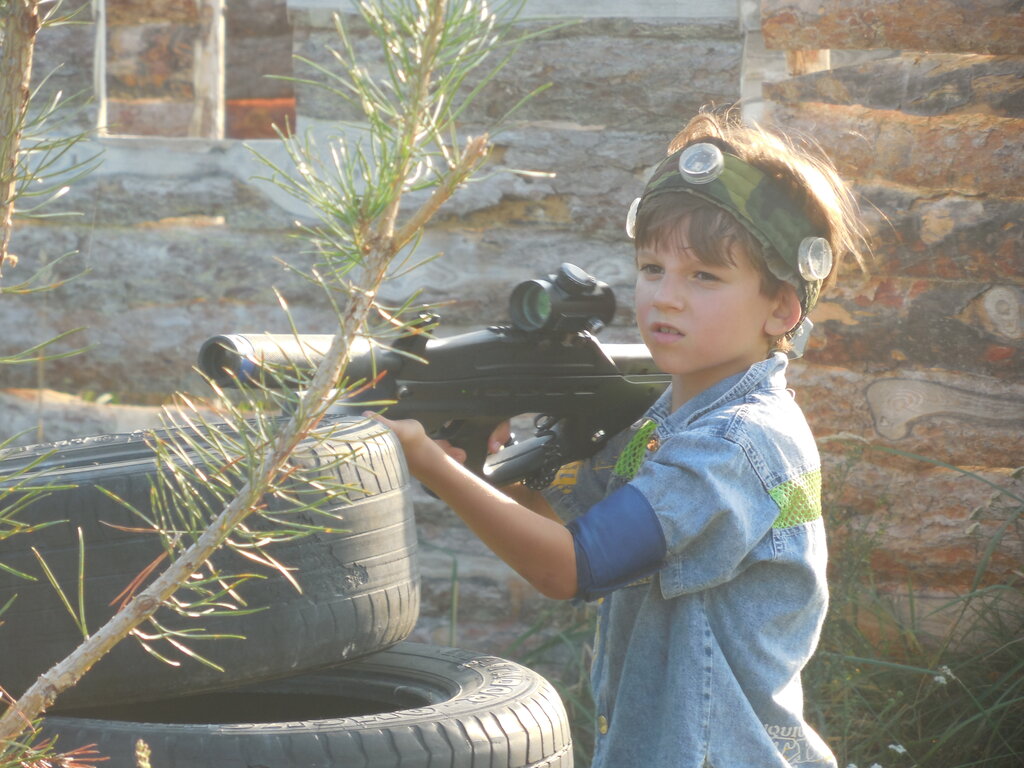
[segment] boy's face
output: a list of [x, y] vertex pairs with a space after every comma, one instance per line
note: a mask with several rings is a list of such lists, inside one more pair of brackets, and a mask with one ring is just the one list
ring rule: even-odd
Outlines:
[[737, 246], [731, 254], [733, 264], [714, 265], [701, 261], [690, 247], [684, 224], [679, 230], [650, 246], [637, 249], [636, 311], [640, 334], [659, 368], [673, 377], [673, 410], [705, 389], [765, 358], [772, 338], [786, 333], [799, 319], [799, 305], [795, 292], [786, 285], [775, 297], [762, 294], [760, 274]]

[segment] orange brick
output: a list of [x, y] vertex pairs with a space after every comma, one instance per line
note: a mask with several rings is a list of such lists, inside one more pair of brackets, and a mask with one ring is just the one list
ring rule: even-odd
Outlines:
[[274, 98], [272, 99], [243, 99], [226, 101], [225, 131], [228, 138], [273, 138], [277, 136], [274, 126], [286, 133], [294, 130], [296, 118], [296, 98]]

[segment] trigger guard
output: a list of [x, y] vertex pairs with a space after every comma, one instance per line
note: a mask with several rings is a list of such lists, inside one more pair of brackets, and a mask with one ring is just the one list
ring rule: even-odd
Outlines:
[[456, 419], [452, 419], [441, 425], [441, 426], [432, 437], [434, 439], [439, 439], [450, 440], [453, 435], [457, 433], [462, 423], [461, 420]]

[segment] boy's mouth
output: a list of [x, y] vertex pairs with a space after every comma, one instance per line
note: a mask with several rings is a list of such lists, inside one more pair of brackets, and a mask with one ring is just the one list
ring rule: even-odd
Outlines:
[[684, 334], [679, 330], [673, 326], [662, 323], [654, 323], [651, 327], [652, 332], [656, 334], [683, 336]]

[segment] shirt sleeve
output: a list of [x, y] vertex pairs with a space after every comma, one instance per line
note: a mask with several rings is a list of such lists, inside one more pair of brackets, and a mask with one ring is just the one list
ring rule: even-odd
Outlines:
[[666, 598], [710, 588], [735, 578], [754, 558], [766, 555], [755, 551], [760, 543], [770, 547], [770, 531], [779, 511], [742, 446], [714, 432], [696, 429], [666, 439], [657, 452], [650, 456], [629, 485], [646, 500], [659, 524], [665, 541], [665, 563], [659, 572], [662, 593]]
[[642, 494], [630, 485], [625, 485], [594, 506], [583, 515], [570, 522], [568, 527], [573, 536], [578, 586], [577, 598], [592, 600], [654, 572], [662, 565], [666, 550], [664, 535], [652, 508]]

